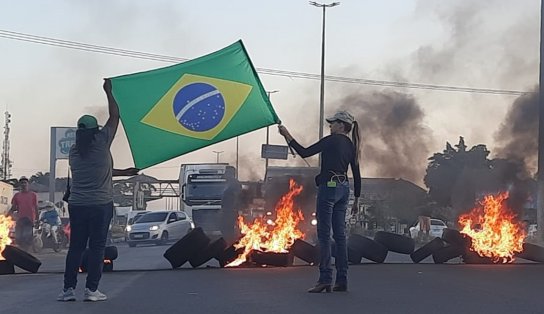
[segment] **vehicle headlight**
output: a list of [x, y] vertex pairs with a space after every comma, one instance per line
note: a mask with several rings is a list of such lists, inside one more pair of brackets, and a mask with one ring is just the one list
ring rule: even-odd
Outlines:
[[312, 219], [311, 221], [311, 225], [316, 226], [317, 224], [317, 220], [316, 219]]
[[191, 228], [192, 229], [196, 228], [195, 227], [194, 223], [192, 222], [190, 222]]
[[127, 228], [125, 228], [127, 232], [129, 232], [133, 229], [132, 228], [129, 224], [128, 226], [125, 227]]
[[149, 230], [152, 231], [154, 231], [159, 230], [159, 226], [155, 225], [153, 226], [151, 226]]

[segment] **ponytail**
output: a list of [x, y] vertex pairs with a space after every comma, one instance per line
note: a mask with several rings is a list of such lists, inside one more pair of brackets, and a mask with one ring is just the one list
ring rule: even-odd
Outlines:
[[358, 165], [359, 161], [360, 155], [360, 136], [359, 129], [357, 121], [354, 121], [353, 123], [352, 134], [352, 139], [354, 147], [355, 153], [355, 158], [354, 156], [355, 161]]

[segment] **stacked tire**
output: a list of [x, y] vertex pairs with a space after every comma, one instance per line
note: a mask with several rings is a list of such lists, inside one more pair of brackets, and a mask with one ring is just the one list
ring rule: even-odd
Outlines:
[[348, 251], [348, 261], [353, 264], [357, 264], [361, 263], [362, 258], [364, 258], [377, 263], [382, 263], [385, 261], [388, 251], [386, 247], [376, 241], [361, 235], [356, 234], [352, 234], [348, 239], [347, 243]]
[[210, 238], [206, 235], [201, 227], [197, 227], [190, 232], [167, 249], [163, 255], [170, 263], [173, 269], [178, 268], [190, 260], [193, 260], [192, 267], [197, 267], [208, 261], [208, 256], [216, 254], [216, 250], [220, 251], [218, 248], [222, 246], [224, 241], [218, 240], [212, 242], [213, 246], [210, 246]]
[[32, 273], [37, 273], [41, 265], [41, 261], [34, 256], [14, 246], [7, 245], [2, 252], [2, 255], [5, 259], [1, 266], [1, 270], [6, 273], [14, 273], [15, 271], [13, 266], [16, 266], [22, 269]]

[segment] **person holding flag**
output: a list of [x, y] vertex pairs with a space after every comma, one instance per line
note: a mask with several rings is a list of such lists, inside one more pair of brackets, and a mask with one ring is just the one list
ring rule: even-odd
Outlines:
[[[361, 191], [361, 178], [359, 166], [360, 151], [359, 146], [359, 131], [357, 123], [349, 112], [339, 111], [333, 116], [326, 119], [330, 126], [330, 135], [323, 138], [316, 143], [306, 148], [300, 145], [283, 125], [279, 125], [279, 133], [284, 136], [288, 144], [303, 158], [321, 153], [321, 159], [320, 172], [315, 179], [318, 189], [316, 206], [317, 230], [320, 251], [319, 268], [320, 274], [317, 284], [307, 292], [314, 293], [337, 291], [347, 291], [347, 272], [348, 268], [345, 223], [345, 219], [350, 189], [347, 174], [348, 166], [350, 166], [353, 174], [355, 199], [351, 210], [353, 215], [358, 212], [358, 201]], [[331, 227], [336, 245], [336, 278], [334, 287], [332, 287], [331, 244]], [[352, 140], [347, 136], [351, 130]]]
[[96, 118], [90, 115], [83, 115], [77, 122], [76, 140], [69, 153], [69, 163], [72, 174], [72, 181], [68, 203], [68, 207], [71, 229], [70, 244], [67, 256], [64, 277], [64, 288], [57, 298], [58, 301], [76, 301], [75, 290], [77, 282], [77, 275], [84, 250], [89, 244], [88, 267], [88, 272], [84, 294], [84, 301], [107, 301], [107, 296], [99, 291], [98, 287], [102, 272], [105, 247], [109, 224], [113, 215], [113, 187], [112, 176], [129, 176], [136, 175], [140, 169], [130, 168], [121, 170], [113, 169], [113, 160], [111, 155], [110, 148], [119, 124], [119, 111], [117, 103], [112, 93], [112, 85], [110, 80], [106, 79], [103, 85], [108, 101], [109, 117], [104, 127], [100, 128]]

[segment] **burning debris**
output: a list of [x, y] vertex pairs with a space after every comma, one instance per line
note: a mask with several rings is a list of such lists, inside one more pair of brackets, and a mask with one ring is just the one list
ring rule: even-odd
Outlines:
[[470, 250], [476, 252], [479, 256], [491, 258], [494, 263], [508, 263], [513, 261], [515, 254], [523, 251], [523, 243], [526, 236], [522, 223], [517, 220], [517, 216], [512, 209], [507, 206], [508, 193], [504, 192], [496, 195], [486, 195], [480, 203], [468, 213], [460, 216], [459, 221], [461, 228], [460, 232], [470, 237], [471, 242]]
[[15, 223], [12, 219], [12, 218], [8, 216], [0, 215], [0, 260], [4, 260], [4, 258], [1, 253], [3, 252], [6, 246], [6, 245], [10, 245], [12, 241], [10, 237], [9, 236], [10, 230], [14, 227]]
[[253, 254], [252, 252], [271, 253], [288, 253], [290, 248], [297, 239], [303, 238], [304, 233], [296, 227], [304, 218], [301, 211], [294, 203], [294, 198], [302, 192], [303, 188], [291, 179], [289, 182], [289, 192], [282, 197], [276, 206], [276, 218], [272, 224], [268, 224], [264, 218], [256, 218], [253, 222], [249, 224], [245, 222], [242, 216], [238, 217], [239, 226], [243, 237], [234, 245], [236, 249], [243, 249], [243, 252], [232, 262], [227, 265], [227, 267], [238, 266], [251, 259], [251, 255], [258, 256], [264, 256], [258, 253]]

